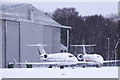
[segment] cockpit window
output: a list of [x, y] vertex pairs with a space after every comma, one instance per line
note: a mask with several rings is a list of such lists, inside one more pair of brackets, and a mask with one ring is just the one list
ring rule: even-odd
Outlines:
[[101, 56], [96, 56], [99, 57]]

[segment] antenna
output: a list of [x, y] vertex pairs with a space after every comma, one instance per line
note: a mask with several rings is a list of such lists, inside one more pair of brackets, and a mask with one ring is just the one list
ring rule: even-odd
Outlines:
[[93, 45], [69, 45], [72, 46], [79, 47], [83, 47], [83, 55], [87, 54], [86, 51], [85, 47], [93, 46], [97, 46], [95, 44]]

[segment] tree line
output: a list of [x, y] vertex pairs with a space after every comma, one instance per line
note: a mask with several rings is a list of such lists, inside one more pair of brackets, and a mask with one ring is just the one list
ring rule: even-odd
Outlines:
[[[92, 54], [93, 53], [97, 53], [103, 56], [105, 60], [115, 59], [115, 51], [117, 55], [117, 60], [119, 56], [118, 51], [119, 41], [120, 37], [118, 29], [118, 23], [119, 25], [117, 18], [112, 16], [112, 18], [110, 17], [107, 18], [101, 15], [97, 15], [85, 16], [78, 15], [81, 14], [74, 8], [65, 8], [59, 9], [58, 7], [52, 14], [52, 18], [56, 21], [62, 25], [69, 26], [71, 26], [70, 33], [70, 38], [69, 43], [72, 44], [85, 44], [89, 45], [94, 44], [97, 46], [95, 47], [86, 47], [88, 53]], [[76, 57], [77, 55], [78, 54], [82, 54], [82, 48], [80, 47], [71, 47], [70, 45], [69, 50], [69, 52], [73, 53]], [[61, 29], [61, 43], [65, 45], [65, 46], [67, 45], [66, 38], [67, 40], [66, 35], [67, 33], [66, 29]], [[109, 53], [109, 58], [108, 56]]]

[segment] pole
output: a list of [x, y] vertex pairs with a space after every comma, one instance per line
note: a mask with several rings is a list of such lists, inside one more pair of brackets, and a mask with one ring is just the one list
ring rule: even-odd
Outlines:
[[[109, 38], [107, 38], [108, 40], [108, 61], [109, 59]], [[109, 62], [108, 65], [109, 67]]]
[[[21, 61], [21, 22], [19, 22], [19, 64]], [[21, 67], [20, 63], [19, 66], [20, 67]]]
[[5, 59], [4, 58], [5, 62], [5, 66], [3, 67], [7, 68], [7, 63], [6, 58], [7, 50], [6, 52], [7, 48], [6, 50], [7, 46], [6, 44], [7, 42], [7, 38], [6, 40], [7, 36], [7, 20], [5, 20], [5, 29], [4, 27], [5, 31], [5, 38], [3, 39], [5, 39], [4, 43], [5, 45], [4, 49], [5, 51], [5, 55], [4, 53]]
[[[3, 32], [2, 34], [3, 30], [2, 32], [3, 25], [2, 24], [2, 19], [0, 22], [0, 68], [4, 67], [3, 66], [2, 63], [3, 65], [2, 60], [2, 56], [3, 58], [2, 53], [3, 55], [2, 50], [3, 45], [2, 47], [2, 45], [3, 41], [2, 43], [3, 38], [2, 40], [3, 37], [2, 36]], [[2, 16], [2, 12], [0, 10], [0, 16]], [[0, 3], [1, 6], [3, 4], [1, 3]], [[1, 10], [3, 9], [1, 8], [0, 8]]]
[[67, 51], [68, 53], [69, 45], [69, 29], [67, 29]]

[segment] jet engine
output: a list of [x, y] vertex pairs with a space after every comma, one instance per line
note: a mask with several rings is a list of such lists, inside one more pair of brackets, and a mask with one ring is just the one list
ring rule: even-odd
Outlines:
[[40, 59], [44, 61], [48, 59], [48, 55], [46, 54], [41, 54], [39, 57]]
[[78, 60], [83, 60], [83, 55], [82, 54], [78, 54], [78, 57], [77, 55]]

